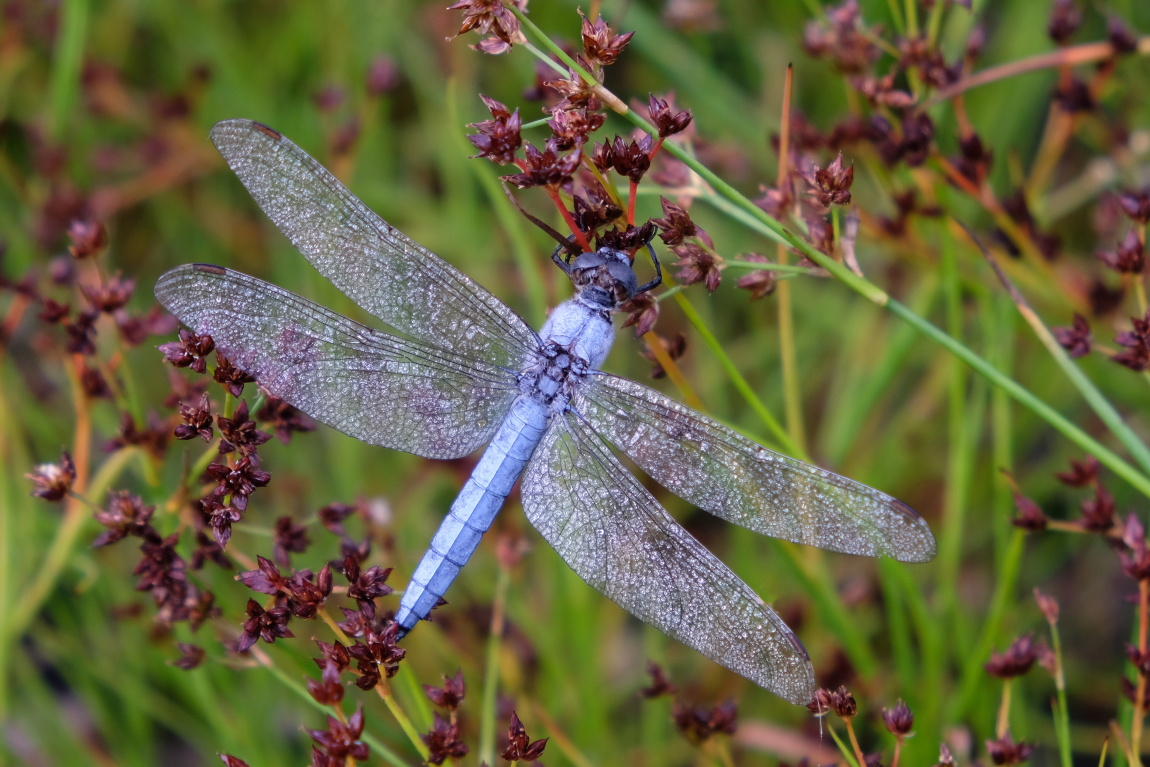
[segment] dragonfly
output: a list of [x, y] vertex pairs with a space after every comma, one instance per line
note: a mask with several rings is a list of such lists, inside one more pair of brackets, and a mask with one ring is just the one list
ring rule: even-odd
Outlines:
[[803, 705], [814, 697], [814, 672], [808, 654], [795, 634], [749, 586], [678, 524], [619, 458], [622, 453], [657, 484], [702, 510], [763, 535], [837, 552], [925, 563], [934, 557], [937, 545], [926, 522], [908, 505], [875, 489], [770, 449], [642, 384], [601, 371], [614, 337], [612, 316], [626, 301], [657, 286], [658, 278], [640, 286], [629, 254], [608, 248], [554, 259], [572, 281], [574, 296], [554, 309], [538, 332], [487, 290], [383, 220], [307, 153], [274, 130], [252, 120], [220, 121], [211, 131], [211, 140], [265, 214], [326, 279], [394, 333], [372, 328], [264, 281], [224, 267], [190, 263], [165, 272], [154, 286], [158, 300], [195, 333], [212, 335], [218, 349], [269, 392], [325, 424], [364, 442], [435, 459], [459, 459], [487, 446], [412, 575], [394, 619], [403, 636], [438, 605], [520, 478], [521, 505], [528, 520], [576, 574], [624, 610], [786, 700]]

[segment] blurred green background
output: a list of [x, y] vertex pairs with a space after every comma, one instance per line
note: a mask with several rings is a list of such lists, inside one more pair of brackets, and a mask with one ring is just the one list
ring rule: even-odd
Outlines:
[[[107, 224], [110, 245], [102, 267], [139, 280], [131, 310], [146, 310], [156, 276], [178, 263], [207, 262], [237, 268], [362, 318], [275, 232], [206, 140], [217, 120], [244, 116], [273, 126], [320, 160], [385, 219], [466, 272], [537, 325], [569, 289], [548, 258], [551, 242], [515, 213], [494, 180], [507, 170], [473, 159], [465, 125], [488, 117], [477, 94], [489, 95], [537, 120], [539, 105], [522, 98], [535, 79], [534, 60], [523, 47], [496, 58], [470, 50], [474, 35], [448, 41], [461, 21], [440, 2], [10, 2], [0, 18], [0, 224], [6, 281], [34, 272], [44, 285], [50, 260], [66, 252], [68, 220], [89, 215]], [[1108, 720], [1125, 715], [1118, 681], [1136, 615], [1124, 598], [1135, 591], [1101, 541], [1052, 531], [1028, 540], [1008, 523], [1014, 512], [1006, 468], [1051, 517], [1071, 518], [1087, 491], [1068, 490], [1052, 477], [1081, 451], [909, 328], [832, 280], [804, 278], [792, 282], [797, 359], [808, 452], [815, 462], [906, 500], [929, 520], [941, 543], [940, 561], [922, 567], [867, 561], [779, 544], [718, 523], [664, 493], [666, 506], [780, 612], [805, 642], [823, 684], [848, 683], [859, 699], [862, 748], [891, 755], [879, 711], [903, 698], [917, 716], [902, 759], [932, 764], [944, 736], [962, 763], [985, 757], [981, 743], [993, 736], [1003, 685], [982, 673], [981, 664], [1022, 633], [1047, 633], [1029, 593], [1036, 585], [1061, 600], [1073, 743], [1084, 762], [1096, 763]], [[262, 646], [274, 669], [226, 655], [218, 639], [241, 623], [248, 592], [219, 567], [196, 573], [216, 594], [224, 616], [194, 634], [153, 630], [150, 600], [133, 590], [134, 544], [89, 550], [100, 528], [86, 520], [70, 545], [61, 543], [60, 509], [29, 497], [24, 473], [75, 446], [72, 386], [58, 328], [47, 329], [10, 289], [0, 397], [0, 614], [4, 614], [1, 757], [15, 764], [211, 764], [220, 751], [266, 766], [307, 762], [307, 728], [322, 728], [324, 715], [302, 688], [316, 674], [310, 637], [332, 641], [325, 625], [294, 621], [297, 639]], [[461, 668], [470, 688], [462, 725], [477, 764], [483, 675], [498, 680], [500, 733], [514, 707], [533, 738], [551, 736], [546, 764], [768, 763], [834, 756], [817, 720], [634, 621], [581, 582], [533, 532], [512, 502], [451, 593], [442, 621], [416, 630], [394, 689], [420, 732], [431, 725], [419, 688]], [[802, 52], [803, 27], [820, 13], [820, 3], [694, 2], [603, 2], [601, 11], [614, 28], [638, 32], [605, 84], [632, 104], [669, 91], [695, 115], [698, 155], [748, 197], [773, 184], [785, 68], [795, 66], [794, 108], [824, 131], [859, 105], [841, 73]], [[991, 222], [982, 207], [943, 183], [885, 167], [863, 148], [845, 158], [856, 163], [855, 204], [871, 216], [893, 215], [892, 189], [932, 186], [944, 216], [919, 219], [907, 235], [891, 238], [864, 226], [857, 257], [869, 279], [953, 334], [1112, 448], [1116, 446], [1026, 327], [976, 250], [955, 240], [950, 215], [990, 237]], [[361, 503], [374, 512], [375, 557], [402, 587], [467, 473], [468, 461], [440, 464], [368, 446], [324, 428], [260, 451], [273, 483], [257, 493], [230, 546], [242, 556], [268, 555], [273, 520], [286, 514], [306, 523], [328, 502]], [[1115, 245], [1099, 237], [1100, 201], [1108, 189], [1145, 184], [1148, 62], [1123, 58], [1099, 95], [1103, 110], [1079, 124], [1048, 185], [1030, 199], [1038, 223], [1063, 238], [1061, 259], [1043, 268], [1022, 262], [1009, 267], [1048, 325], [1069, 325], [1073, 311], [1086, 312], [1095, 251]], [[989, 186], [1007, 197], [1041, 145], [1056, 71], [1045, 67], [967, 93], [966, 116], [996, 155]], [[775, 298], [751, 303], [730, 269], [714, 296], [693, 285], [684, 295], [768, 409], [783, 418]], [[1006, 0], [947, 10], [937, 35], [950, 61], [960, 54], [977, 22], [987, 33], [978, 69], [1050, 51], [1047, 2]], [[108, 331], [99, 347], [125, 389], [123, 398], [91, 404], [95, 447], [114, 437], [125, 409], [142, 422], [150, 411], [167, 417], [168, 370], [152, 347], [169, 336], [121, 350]], [[688, 337], [681, 368], [708, 413], [773, 446], [769, 431], [675, 302], [667, 301], [656, 332]], [[93, 471], [108, 465], [108, 484], [160, 505], [156, 525], [170, 533], [179, 521], [166, 504], [202, 445], [172, 442], [164, 460], [93, 453]], [[674, 730], [668, 699], [642, 700], [648, 659], [663, 665], [691, 706], [737, 700], [742, 727], [729, 746], [695, 747]], [[1051, 676], [1040, 669], [1015, 686], [1011, 724], [1015, 738], [1042, 744], [1035, 761], [1055, 761]], [[1146, 380], [1094, 354], [1080, 364], [1141, 435], [1146, 431]], [[717, 208], [700, 203], [691, 210], [724, 257], [774, 252], [774, 245]], [[365, 701], [369, 733], [407, 764], [419, 759], [380, 700], [350, 688], [344, 707]], [[1075, 42], [1105, 40], [1107, 13], [1119, 13], [1134, 30], [1150, 26], [1150, 7], [1132, 0], [1088, 8]], [[506, 588], [507, 635], [491, 646], [485, 628], [501, 570], [499, 548], [523, 544]], [[554, 39], [578, 41], [576, 2], [536, 2], [530, 18]], [[650, 382], [641, 342], [622, 330], [607, 369]], [[910, 5], [863, 0], [863, 19], [893, 41]], [[338, 553], [338, 541], [312, 523], [313, 546], [292, 564], [317, 570]], [[1136, 310], [1131, 302], [1092, 317], [1099, 342], [1108, 344]], [[955, 114], [946, 104], [932, 109], [940, 152], [955, 154]], [[204, 645], [209, 660], [190, 673], [172, 668], [176, 640]], [[1122, 514], [1145, 509], [1146, 499], [1110, 475], [1106, 481]], [[526, 207], [548, 217], [543, 195], [523, 194]], [[660, 211], [654, 194], [640, 200], [640, 220]], [[1086, 171], [1105, 166], [1111, 174], [1091, 184]], [[47, 583], [43, 574], [52, 558], [64, 564]], [[613, 115], [606, 136], [631, 128]], [[1114, 152], [1121, 131], [1129, 153]]]

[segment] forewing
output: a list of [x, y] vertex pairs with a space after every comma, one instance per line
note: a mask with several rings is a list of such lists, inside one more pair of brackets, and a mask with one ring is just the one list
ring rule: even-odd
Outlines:
[[251, 120], [220, 121], [211, 131], [211, 140], [262, 209], [317, 270], [356, 303], [402, 334], [466, 355], [518, 369], [535, 344], [535, 334], [515, 312], [456, 269], [388, 224], [372, 211], [308, 154], [273, 130]]
[[191, 264], [175, 268], [161, 276], [154, 290], [159, 301], [194, 332], [211, 335], [220, 351], [272, 393], [320, 421], [362, 441], [437, 459], [457, 458], [469, 454], [489, 440], [517, 393], [516, 372], [371, 329], [285, 290], [242, 273], [211, 265]]
[[936, 553], [936, 543], [925, 521], [905, 503], [865, 485], [770, 450], [715, 421], [633, 381], [605, 374], [587, 377], [572, 405], [592, 423], [595, 429], [660, 484], [691, 503], [723, 519], [765, 535], [839, 552], [872, 556], [888, 556], [906, 562], [928, 562]]
[[717, 662], [791, 702], [804, 705], [811, 699], [814, 687], [813, 670], [804, 647], [779, 617], [740, 579], [673, 520], [577, 414], [556, 415], [527, 469], [522, 484], [523, 507], [530, 521], [582, 579], [630, 613]]

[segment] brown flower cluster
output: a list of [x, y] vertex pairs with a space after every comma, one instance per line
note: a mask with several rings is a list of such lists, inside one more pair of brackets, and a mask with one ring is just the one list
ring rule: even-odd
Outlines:
[[[569, 236], [552, 233], [569, 253], [608, 246], [631, 254], [649, 244], [656, 230], [679, 259], [677, 279], [685, 283], [703, 282], [713, 292], [720, 280], [720, 260], [707, 233], [693, 223], [684, 205], [663, 199], [663, 216], [639, 224], [635, 212], [636, 189], [661, 161], [660, 150], [666, 140], [688, 130], [693, 120], [689, 111], [677, 109], [672, 99], [651, 95], [645, 109], [654, 127], [653, 132], [594, 141], [593, 135], [605, 125], [605, 94], [601, 88], [605, 68], [616, 62], [632, 38], [632, 33], [617, 34], [601, 19], [582, 18], [581, 49], [574, 57], [575, 67], [564, 64], [564, 78], [541, 74], [531, 95], [544, 101], [550, 135], [540, 147], [523, 141], [520, 113], [493, 99], [482, 97], [492, 118], [469, 126], [477, 131], [469, 137], [478, 155], [502, 165], [516, 165], [518, 172], [504, 176], [502, 180], [521, 189], [540, 187], [558, 208], [570, 230]], [[628, 325], [635, 325], [640, 335], [652, 329], [658, 317], [657, 303], [642, 294], [626, 309]], [[497, 11], [485, 3], [459, 3], [474, 15], [487, 8], [485, 19], [492, 30], [505, 26], [507, 8]], [[614, 178], [626, 179], [627, 193], [620, 192]], [[468, 22], [475, 29], [480, 22]]]

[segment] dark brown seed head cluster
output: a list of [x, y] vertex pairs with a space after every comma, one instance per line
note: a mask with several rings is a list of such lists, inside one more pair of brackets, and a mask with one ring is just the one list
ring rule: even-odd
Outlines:
[[[500, 164], [515, 164], [519, 172], [503, 176], [504, 181], [521, 189], [541, 187], [558, 207], [571, 230], [569, 252], [607, 246], [633, 255], [648, 244], [658, 228], [679, 259], [679, 280], [704, 283], [713, 291], [720, 281], [720, 261], [706, 232], [693, 223], [684, 205], [663, 200], [664, 216], [644, 223], [635, 220], [635, 189], [651, 172], [664, 140], [687, 131], [693, 119], [689, 111], [675, 108], [673, 99], [651, 95], [646, 106], [654, 131], [593, 142], [592, 136], [605, 125], [604, 96], [600, 90], [604, 69], [617, 61], [632, 38], [632, 33], [616, 34], [603, 19], [582, 19], [582, 50], [572, 54], [577, 67], [566, 66], [565, 78], [540, 76], [533, 96], [551, 99], [545, 110], [550, 135], [541, 145], [523, 141], [520, 112], [490, 98], [482, 97], [492, 118], [469, 126], [477, 131], [469, 137], [479, 155]], [[645, 333], [652, 328], [658, 315], [656, 304], [641, 296], [627, 309], [630, 325]], [[500, 16], [481, 3], [470, 3], [468, 19], [485, 18], [493, 30]], [[616, 186], [615, 177], [625, 179], [629, 187], [625, 196]], [[467, 22], [477, 29], [480, 21]]]
[[501, 753], [501, 758], [509, 762], [525, 761], [532, 762], [540, 758], [545, 750], [548, 738], [531, 741], [524, 727], [514, 710], [512, 711], [508, 731], [508, 745]]

